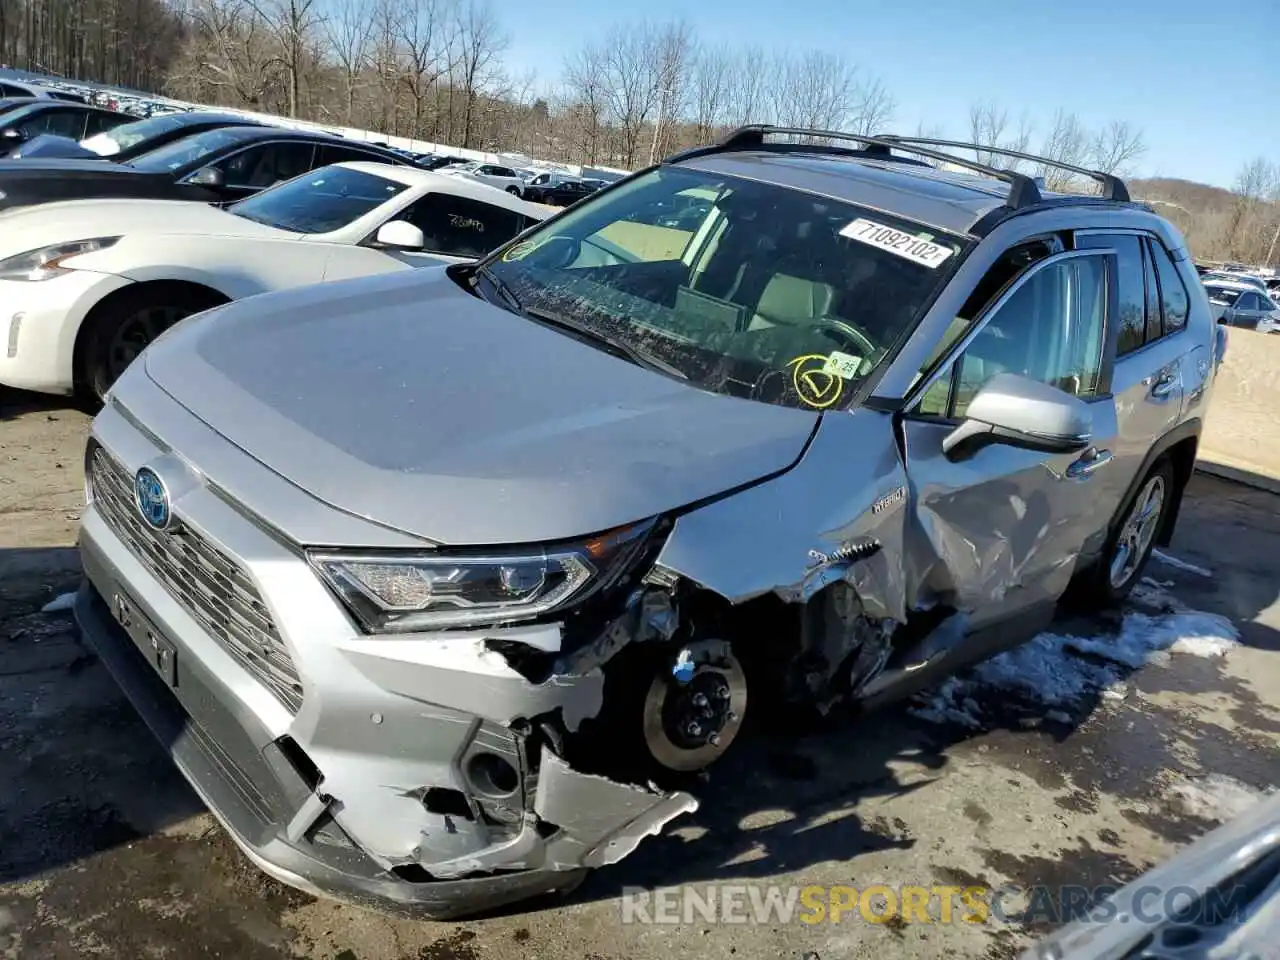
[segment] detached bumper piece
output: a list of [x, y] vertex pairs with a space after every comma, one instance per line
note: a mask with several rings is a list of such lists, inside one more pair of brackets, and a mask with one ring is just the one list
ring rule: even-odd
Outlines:
[[662, 794], [576, 771], [543, 745], [533, 791], [533, 809], [506, 842], [486, 848], [475, 856], [387, 870], [357, 846], [332, 817], [321, 776], [303, 750], [286, 735], [270, 742], [264, 750], [253, 745], [270, 739], [252, 716], [235, 715], [212, 693], [217, 679], [204, 676], [199, 662], [182, 664], [180, 701], [166, 680], [165, 646], [146, 639], [154, 633], [144, 608], [131, 609], [127, 629], [94, 584], [110, 582], [110, 574], [85, 552], [87, 579], [78, 594], [74, 612], [82, 633], [211, 812], [255, 865], [277, 880], [313, 894], [417, 918], [448, 919], [481, 913], [540, 895], [571, 892], [591, 868], [616, 862], [678, 815], [696, 809], [697, 803], [689, 794]]

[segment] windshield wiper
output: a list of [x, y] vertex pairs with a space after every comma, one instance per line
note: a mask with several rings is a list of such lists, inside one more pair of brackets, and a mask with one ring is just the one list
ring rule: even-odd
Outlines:
[[475, 275], [480, 276], [487, 280], [507, 303], [510, 308], [519, 315], [525, 315], [525, 310], [519, 298], [507, 283], [485, 266], [476, 267]]
[[688, 374], [650, 352], [641, 349], [626, 341], [612, 336], [597, 329], [576, 322], [568, 318], [539, 309], [524, 309], [521, 314], [531, 319], [561, 328], [582, 339], [588, 340], [600, 346], [613, 355], [639, 366], [660, 372], [682, 380], [689, 380]]

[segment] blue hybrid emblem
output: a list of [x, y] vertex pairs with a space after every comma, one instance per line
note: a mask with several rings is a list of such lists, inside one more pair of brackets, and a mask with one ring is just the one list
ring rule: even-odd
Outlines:
[[168, 491], [156, 473], [149, 468], [145, 467], [136, 472], [134, 484], [135, 502], [139, 512], [145, 521], [154, 528], [162, 530], [169, 526], [171, 516]]

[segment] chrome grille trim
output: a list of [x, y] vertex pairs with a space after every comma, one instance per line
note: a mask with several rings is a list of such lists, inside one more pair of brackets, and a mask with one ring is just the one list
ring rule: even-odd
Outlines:
[[255, 584], [237, 563], [199, 533], [181, 525], [167, 531], [158, 531], [145, 524], [134, 507], [132, 477], [101, 447], [96, 445], [89, 457], [88, 478], [94, 501], [106, 523], [197, 622], [287, 707], [294, 713], [301, 707], [303, 691], [297, 669]]

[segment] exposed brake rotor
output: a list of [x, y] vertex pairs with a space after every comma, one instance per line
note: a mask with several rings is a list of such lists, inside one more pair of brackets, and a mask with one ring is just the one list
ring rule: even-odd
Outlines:
[[727, 750], [740, 730], [747, 703], [747, 686], [745, 673], [726, 641], [703, 640], [686, 645], [652, 681], [644, 702], [643, 719], [645, 743], [653, 758], [664, 767], [676, 772], [694, 772], [709, 766]]

